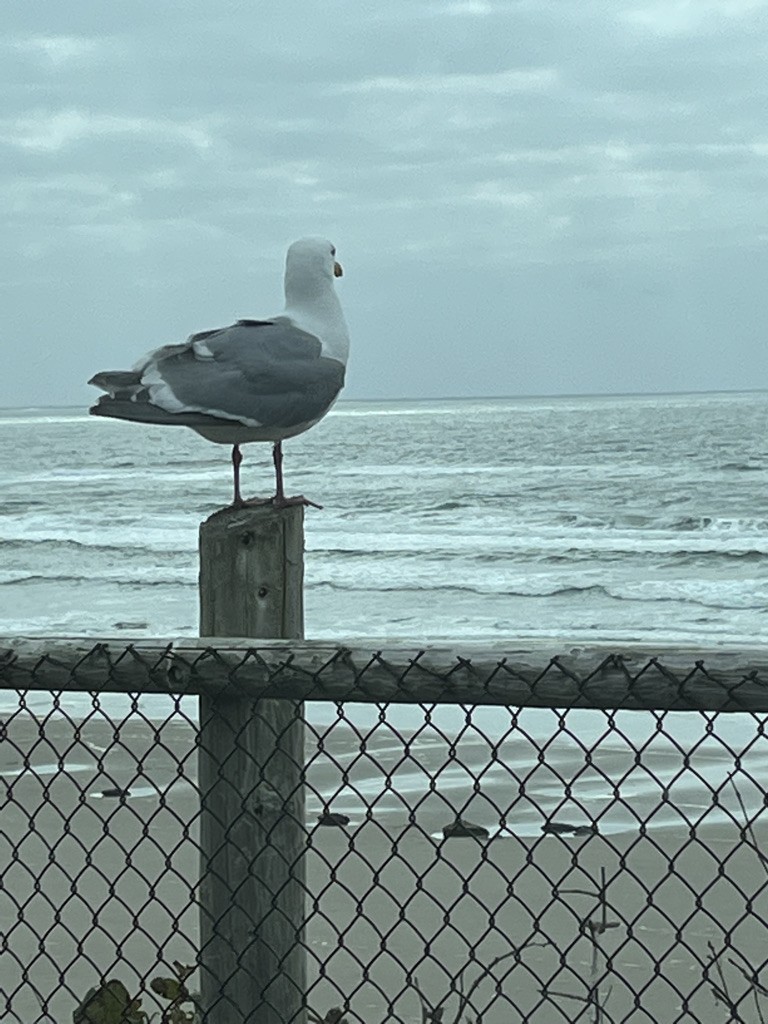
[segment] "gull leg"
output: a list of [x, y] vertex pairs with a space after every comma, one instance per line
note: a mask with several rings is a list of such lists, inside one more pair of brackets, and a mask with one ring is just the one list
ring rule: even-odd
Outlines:
[[238, 506], [243, 504], [240, 488], [240, 468], [243, 458], [239, 445], [235, 444], [232, 450], [232, 458], [234, 482], [234, 496], [233, 505]]
[[281, 441], [276, 441], [273, 447], [273, 459], [275, 471], [276, 485], [276, 492], [272, 500], [273, 505], [279, 508], [297, 504], [301, 505], [310, 506], [320, 509], [321, 506], [301, 496], [286, 498], [284, 491], [283, 473], [282, 469], [283, 459]]
[[281, 505], [285, 503], [285, 499], [282, 466], [283, 461], [281, 441], [276, 441], [273, 446], [273, 461], [275, 470], [276, 484], [276, 491], [274, 501], [276, 504]]

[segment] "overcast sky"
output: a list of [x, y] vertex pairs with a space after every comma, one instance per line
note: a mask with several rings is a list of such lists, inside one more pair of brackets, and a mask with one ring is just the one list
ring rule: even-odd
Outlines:
[[335, 243], [346, 274], [339, 284], [353, 342], [346, 398], [766, 388], [768, 384], [768, 8], [766, 0], [200, 0], [4, 0], [0, 43], [1, 337], [0, 405], [85, 404], [96, 394], [83, 383], [96, 370], [128, 367], [146, 350], [243, 316], [276, 314], [282, 306], [282, 267], [286, 245], [300, 235], [323, 234]]

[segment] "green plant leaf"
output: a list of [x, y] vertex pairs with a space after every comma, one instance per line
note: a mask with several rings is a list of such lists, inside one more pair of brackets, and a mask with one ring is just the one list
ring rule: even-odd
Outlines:
[[186, 997], [186, 988], [177, 979], [171, 978], [155, 977], [150, 983], [151, 990], [163, 998], [172, 1002]]
[[73, 1024], [147, 1024], [149, 1018], [141, 1009], [141, 1000], [131, 998], [125, 986], [119, 980], [111, 979], [98, 988], [91, 988], [82, 1003], [73, 1012]]

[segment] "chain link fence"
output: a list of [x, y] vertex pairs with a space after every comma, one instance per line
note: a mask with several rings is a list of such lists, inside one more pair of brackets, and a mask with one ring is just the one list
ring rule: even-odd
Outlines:
[[[764, 676], [747, 658], [726, 668], [721, 655], [580, 659], [418, 654], [398, 660], [378, 652], [302, 652], [302, 645], [181, 652], [93, 646], [63, 652], [39, 641], [34, 652], [9, 650], [0, 662], [3, 708], [0, 730], [0, 1020], [16, 1024], [216, 1021], [439, 1024], [556, 1024], [560, 1022], [764, 1022], [768, 1017], [768, 870], [765, 795], [767, 756]], [[241, 977], [259, 973], [257, 1002], [249, 1002]]]

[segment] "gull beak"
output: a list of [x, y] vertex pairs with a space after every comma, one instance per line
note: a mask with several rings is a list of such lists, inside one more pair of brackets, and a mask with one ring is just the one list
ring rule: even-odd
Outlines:
[[334, 262], [334, 277], [338, 278], [343, 276], [343, 271], [342, 267], [339, 262]]

